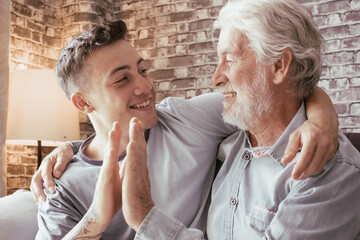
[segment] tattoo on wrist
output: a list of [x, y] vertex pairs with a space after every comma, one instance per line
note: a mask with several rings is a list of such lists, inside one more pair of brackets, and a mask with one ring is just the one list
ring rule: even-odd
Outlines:
[[96, 213], [94, 213], [88, 216], [84, 216], [83, 223], [81, 223], [81, 228], [78, 233], [77, 233], [73, 239], [75, 240], [78, 239], [95, 239], [103, 235], [104, 232], [102, 232], [98, 234], [92, 235], [92, 226], [96, 225], [98, 222], [99, 217], [98, 217]]

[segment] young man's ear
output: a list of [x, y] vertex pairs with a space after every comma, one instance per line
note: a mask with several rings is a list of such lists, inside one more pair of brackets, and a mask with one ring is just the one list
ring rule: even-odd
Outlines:
[[81, 111], [88, 114], [89, 113], [90, 113], [95, 110], [94, 109], [93, 107], [81, 93], [77, 92], [77, 93], [72, 94], [71, 99], [72, 102], [75, 106], [77, 108]]
[[273, 80], [275, 84], [279, 84], [283, 83], [285, 79], [288, 74], [290, 67], [290, 66], [292, 59], [292, 54], [290, 50], [289, 49], [285, 49], [278, 60], [273, 64], [272, 69], [274, 76], [274, 80]]

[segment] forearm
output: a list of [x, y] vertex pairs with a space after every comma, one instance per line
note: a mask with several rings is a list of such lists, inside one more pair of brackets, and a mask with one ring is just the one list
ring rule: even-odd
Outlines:
[[79, 223], [62, 239], [68, 240], [83, 239], [100, 239], [104, 232], [107, 226], [107, 224], [105, 224], [101, 223], [99, 215], [94, 212], [95, 211], [89, 210]]
[[305, 99], [306, 111], [307, 116], [310, 121], [319, 127], [324, 127], [328, 126], [328, 130], [337, 132], [338, 126], [339, 125], [337, 117], [337, 113], [333, 105], [331, 100], [327, 94], [319, 87], [315, 87], [313, 91], [309, 97]]

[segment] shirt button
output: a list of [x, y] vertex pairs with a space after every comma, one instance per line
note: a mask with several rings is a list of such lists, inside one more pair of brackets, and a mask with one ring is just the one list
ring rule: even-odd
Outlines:
[[249, 161], [247, 160], [251, 160], [252, 156], [252, 154], [250, 152], [246, 151], [245, 152], [243, 155], [243, 159]]
[[237, 204], [237, 200], [235, 198], [231, 198], [230, 203], [232, 205], [236, 205]]

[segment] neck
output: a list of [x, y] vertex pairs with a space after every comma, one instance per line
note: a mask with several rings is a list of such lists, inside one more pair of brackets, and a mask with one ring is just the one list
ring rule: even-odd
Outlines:
[[[103, 160], [105, 155], [106, 145], [108, 141], [108, 132], [110, 131], [111, 127], [111, 126], [107, 128], [102, 127], [102, 128], [97, 126], [99, 125], [93, 123], [93, 124], [96, 134], [95, 138], [91, 142], [84, 150], [84, 154], [88, 157], [95, 160]], [[120, 153], [122, 153], [126, 151], [127, 143], [128, 145], [129, 139], [128, 130], [124, 131], [126, 132], [123, 131], [123, 133], [121, 137], [120, 146]]]
[[249, 130], [250, 140], [252, 147], [263, 146], [273, 146], [283, 133], [296, 114], [302, 102], [294, 99], [292, 100], [286, 99], [288, 100], [279, 103], [272, 107], [271, 113], [268, 119], [264, 119], [259, 125]]

